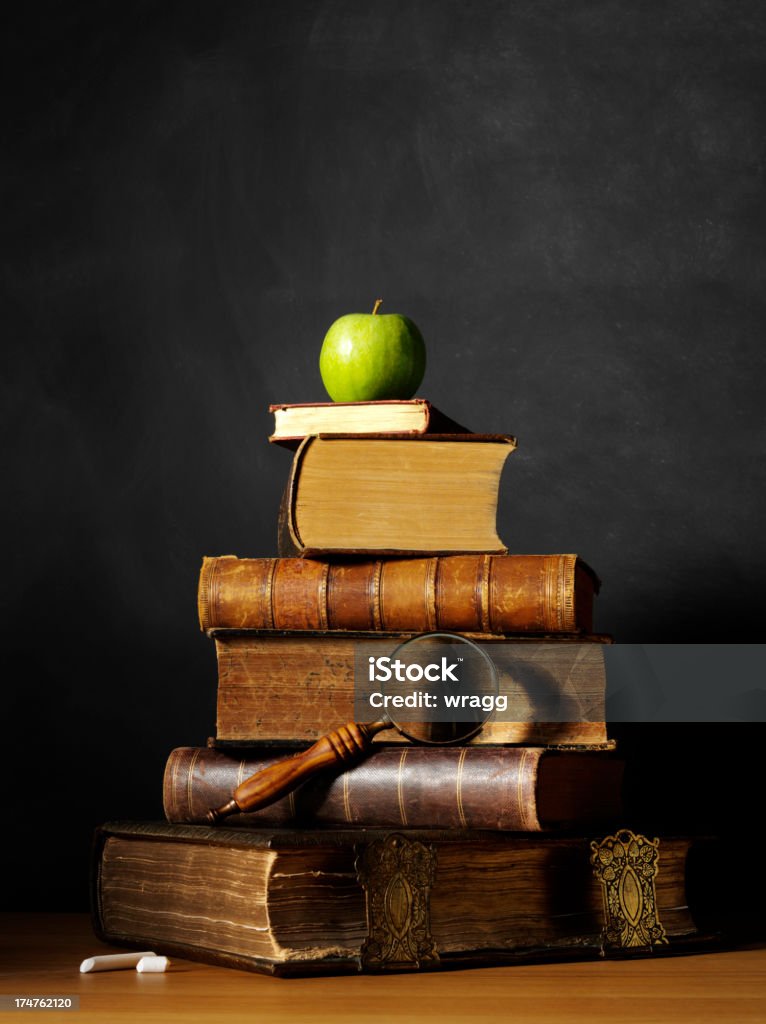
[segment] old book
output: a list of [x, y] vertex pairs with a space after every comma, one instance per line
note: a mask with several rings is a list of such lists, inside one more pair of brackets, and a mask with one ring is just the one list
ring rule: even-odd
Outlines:
[[[259, 827], [359, 825], [377, 827], [456, 828], [491, 829], [532, 832], [614, 824], [622, 812], [621, 790], [623, 763], [606, 752], [560, 751], [526, 747], [457, 747], [425, 748], [407, 747], [383, 747], [343, 773], [327, 773], [304, 784], [299, 790], [264, 809], [227, 818], [227, 824]], [[255, 750], [242, 757], [205, 747], [182, 747], [171, 751], [164, 773], [163, 799], [165, 815], [170, 822], [206, 824], [208, 811], [226, 803], [240, 783], [290, 752]]]
[[547, 555], [461, 555], [354, 562], [334, 562], [289, 558], [204, 558], [199, 581], [198, 602], [200, 625], [203, 630], [219, 627], [289, 630], [444, 631], [506, 634], [524, 632], [551, 633], [593, 632], [593, 599], [600, 583], [591, 569], [574, 554]]
[[268, 409], [274, 416], [274, 430], [268, 441], [294, 449], [306, 436], [331, 433], [356, 434], [399, 433], [404, 434], [430, 434], [469, 433], [466, 429], [442, 413], [425, 399], [414, 398], [407, 400], [385, 400], [365, 402], [332, 402], [281, 404], [272, 404]]
[[401, 555], [478, 552], [506, 553], [507, 549], [497, 534], [496, 521], [500, 475], [506, 459], [516, 446], [513, 437], [499, 435], [455, 434], [414, 436], [380, 435], [372, 437], [325, 435], [307, 437], [296, 450], [280, 514], [280, 555], [327, 556], [338, 554]]
[[[233, 744], [311, 742], [349, 721], [360, 720], [355, 711], [355, 670], [370, 657], [391, 656], [398, 646], [414, 634], [315, 633], [287, 634], [249, 630], [211, 630], [215, 642], [218, 665], [216, 742]], [[530, 639], [510, 640], [489, 635], [478, 638], [497, 666], [501, 689], [519, 694], [525, 714], [514, 721], [488, 720], [471, 744], [596, 745], [607, 743], [605, 720], [606, 683], [603, 644], [589, 639], [561, 639], [539, 642]], [[541, 689], [552, 697], [556, 716], [537, 721], [537, 704], [524, 704], [525, 694], [538, 694]], [[386, 742], [405, 742], [393, 731], [381, 735]]]
[[[499, 964], [527, 956], [588, 958], [600, 954], [615, 930], [605, 918], [603, 889], [591, 863], [594, 851], [588, 838], [524, 837], [509, 833], [411, 832], [386, 835], [385, 830], [270, 830], [222, 829], [166, 824], [116, 823], [102, 826], [95, 842], [94, 903], [95, 930], [102, 940], [246, 969], [285, 974], [447, 966], [477, 963]], [[633, 921], [623, 920], [622, 939], [628, 949], [672, 949], [698, 934], [684, 884], [692, 841], [677, 837], [654, 844], [638, 840], [626, 856], [631, 865], [616, 901], [624, 903]]]

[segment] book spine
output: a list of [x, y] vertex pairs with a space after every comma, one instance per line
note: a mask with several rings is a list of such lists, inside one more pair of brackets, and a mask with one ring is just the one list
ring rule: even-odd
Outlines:
[[[334, 777], [323, 776], [309, 782], [294, 793], [259, 811], [233, 816], [228, 822], [269, 828], [296, 825], [360, 825], [372, 827], [465, 828], [536, 832], [542, 830], [537, 808], [538, 766], [544, 751], [538, 748], [402, 748], [380, 748], [362, 763]], [[272, 751], [241, 759], [212, 748], [182, 748], [173, 750], [166, 764], [163, 787], [163, 805], [169, 823], [205, 823], [208, 810], [226, 803], [240, 783], [263, 768], [286, 756]]]
[[198, 598], [201, 629], [236, 628], [291, 630], [337, 630], [413, 632], [440, 630], [494, 634], [525, 633], [592, 632], [592, 602], [598, 586], [596, 578], [574, 554], [497, 556], [487, 554], [338, 563], [296, 558], [265, 559], [205, 558], [200, 576]]

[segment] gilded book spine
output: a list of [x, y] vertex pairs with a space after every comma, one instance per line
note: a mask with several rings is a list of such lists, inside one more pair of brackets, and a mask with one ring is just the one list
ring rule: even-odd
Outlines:
[[490, 634], [592, 632], [594, 595], [598, 592], [598, 578], [575, 554], [551, 555], [464, 555], [342, 563], [293, 558], [238, 559], [232, 556], [204, 559], [199, 582], [198, 603], [201, 629], [238, 628], [293, 631], [320, 630], [419, 632], [441, 630]]

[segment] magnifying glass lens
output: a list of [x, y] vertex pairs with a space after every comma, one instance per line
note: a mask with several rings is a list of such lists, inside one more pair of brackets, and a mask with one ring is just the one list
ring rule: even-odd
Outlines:
[[499, 685], [497, 671], [490, 657], [472, 641], [454, 634], [434, 633], [412, 638], [399, 646], [390, 658], [391, 676], [381, 687], [387, 702], [387, 714], [399, 731], [413, 742], [438, 745], [463, 743], [476, 735], [491, 716]]

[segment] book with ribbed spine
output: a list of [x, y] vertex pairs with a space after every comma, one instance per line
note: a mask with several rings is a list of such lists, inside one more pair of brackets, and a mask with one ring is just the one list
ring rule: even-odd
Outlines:
[[593, 629], [593, 602], [600, 585], [595, 573], [575, 554], [527, 555], [496, 555], [476, 554], [352, 562], [286, 558], [205, 557], [199, 578], [198, 607], [201, 628], [243, 628], [287, 630], [427, 631], [444, 630], [462, 633], [590, 633]]
[[[326, 773], [304, 784], [297, 791], [256, 812], [233, 815], [226, 824], [251, 827], [344, 826], [487, 829], [534, 832], [614, 824], [622, 812], [621, 787], [624, 764], [608, 752], [564, 751], [526, 747], [424, 747], [381, 747], [360, 763], [338, 773]], [[290, 751], [254, 750], [239, 756], [209, 747], [183, 747], [172, 750], [165, 768], [163, 790], [164, 811], [169, 822], [205, 825], [208, 811], [225, 804], [243, 780], [288, 755]]]

